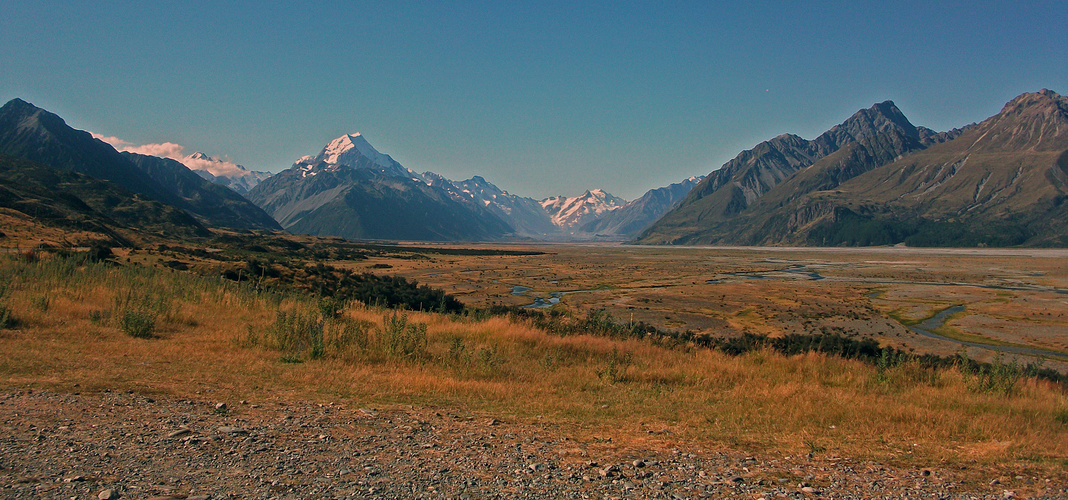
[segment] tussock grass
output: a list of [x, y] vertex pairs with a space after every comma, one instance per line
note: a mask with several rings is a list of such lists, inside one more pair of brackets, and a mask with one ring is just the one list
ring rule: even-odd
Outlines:
[[[982, 389], [976, 374], [960, 368], [929, 368], [907, 359], [872, 364], [814, 352], [788, 356], [765, 347], [734, 355], [684, 342], [658, 343], [647, 337], [592, 335], [580, 329], [561, 334], [548, 333], [531, 319], [496, 316], [476, 318], [433, 313], [390, 311], [353, 302], [325, 305], [314, 296], [257, 289], [249, 285], [162, 270], [54, 260], [31, 262], [0, 260], [0, 282], [9, 284], [0, 301], [21, 322], [0, 336], [0, 385], [92, 389], [115, 388], [189, 396], [204, 390], [215, 397], [256, 400], [316, 398], [366, 405], [412, 404], [441, 406], [503, 418], [547, 421], [578, 439], [613, 437], [616, 443], [672, 447], [681, 440], [768, 453], [811, 453], [923, 464], [973, 460], [1010, 465], [1026, 457], [1028, 467], [1045, 467], [1061, 473], [1068, 448], [1068, 396], [1061, 385], [1017, 373], [1009, 391]], [[132, 310], [152, 314], [156, 320], [150, 338], [124, 333], [121, 318]], [[48, 310], [33, 306], [36, 298], [48, 295]], [[589, 324], [612, 328], [595, 316]]]

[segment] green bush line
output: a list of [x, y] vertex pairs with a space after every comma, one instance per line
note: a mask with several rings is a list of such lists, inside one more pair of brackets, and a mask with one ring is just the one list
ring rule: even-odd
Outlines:
[[690, 330], [682, 332], [663, 330], [642, 322], [617, 322], [602, 309], [590, 311], [584, 319], [571, 318], [557, 310], [546, 312], [515, 307], [495, 306], [474, 315], [499, 315], [527, 321], [535, 327], [554, 335], [586, 334], [619, 338], [647, 338], [659, 343], [686, 344], [717, 350], [731, 356], [739, 356], [752, 352], [767, 349], [789, 356], [814, 352], [846, 359], [858, 360], [881, 369], [913, 362], [926, 369], [958, 368], [967, 375], [987, 380], [976, 387], [982, 390], [1002, 389], [1005, 383], [990, 381], [1026, 377], [1033, 377], [1059, 383], [1068, 388], [1068, 375], [1032, 362], [1022, 366], [1014, 362], [1006, 365], [998, 357], [991, 363], [980, 362], [969, 358], [963, 353], [951, 356], [940, 356], [932, 354], [917, 355], [890, 347], [881, 347], [873, 338], [855, 339], [837, 333], [791, 334], [776, 338], [750, 333], [724, 338], [696, 334]]

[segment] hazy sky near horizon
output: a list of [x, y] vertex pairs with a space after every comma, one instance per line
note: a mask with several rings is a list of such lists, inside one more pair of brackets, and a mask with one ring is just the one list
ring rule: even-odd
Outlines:
[[809, 139], [875, 102], [892, 99], [914, 124], [943, 130], [986, 119], [1016, 95], [1045, 88], [1068, 94], [1068, 2], [551, 2], [316, 2], [315, 6], [284, 2], [19, 2], [0, 2], [0, 101], [19, 97], [64, 117], [71, 126], [138, 144], [172, 142], [260, 170], [280, 171], [344, 133], [361, 132], [375, 147], [414, 171], [433, 171], [457, 180], [480, 175], [511, 193], [539, 198], [600, 187], [627, 199], [693, 175], [705, 175], [742, 151], [776, 135], [791, 132]]

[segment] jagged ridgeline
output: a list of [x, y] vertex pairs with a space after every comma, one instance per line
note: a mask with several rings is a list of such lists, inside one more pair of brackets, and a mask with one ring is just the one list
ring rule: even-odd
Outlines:
[[912, 125], [892, 102], [883, 102], [860, 112], [812, 141], [784, 134], [742, 153], [709, 176], [691, 192], [680, 205], [637, 238], [642, 244], [824, 245], [997, 246], [1023, 245], [1040, 246], [1068, 246], [1068, 228], [1062, 223], [1068, 210], [1068, 99], [1048, 90], [1020, 95], [1008, 103], [1000, 113], [978, 124], [940, 133]]

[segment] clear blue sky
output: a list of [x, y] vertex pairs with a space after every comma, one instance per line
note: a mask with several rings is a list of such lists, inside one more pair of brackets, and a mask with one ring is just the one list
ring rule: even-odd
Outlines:
[[652, 188], [716, 169], [740, 151], [783, 132], [812, 138], [860, 109], [891, 98], [915, 124], [942, 130], [987, 118], [1016, 94], [1046, 88], [1068, 94], [1068, 2], [573, 2], [508, 2], [338, 2], [307, 7], [297, 2], [0, 2], [0, 101], [18, 97], [62, 115], [72, 126], [137, 143], [173, 142], [261, 170], [281, 171], [302, 155], [317, 153], [331, 138], [359, 130], [380, 150], [416, 171], [430, 170], [458, 179], [480, 174], [509, 192], [538, 198], [602, 187], [629, 200]]

